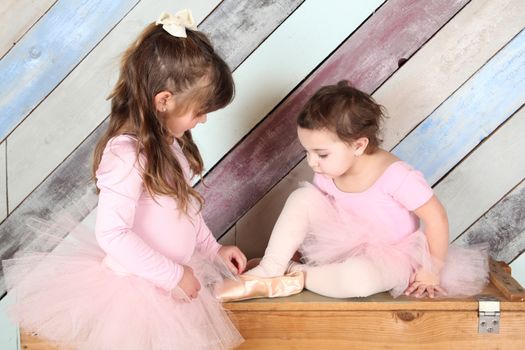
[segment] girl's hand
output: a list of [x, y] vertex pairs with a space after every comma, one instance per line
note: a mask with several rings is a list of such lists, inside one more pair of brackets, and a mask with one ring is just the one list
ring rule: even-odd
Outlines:
[[229, 270], [235, 275], [243, 273], [246, 267], [247, 261], [245, 255], [241, 252], [239, 248], [235, 246], [223, 246], [219, 249], [218, 254], [222, 259], [226, 265]]
[[428, 295], [430, 298], [434, 298], [437, 293], [444, 295], [448, 294], [440, 285], [440, 279], [439, 274], [429, 270], [423, 269], [419, 269], [418, 271], [412, 274], [410, 278], [409, 287], [405, 291], [405, 295], [412, 295], [418, 298]]
[[182, 278], [179, 282], [178, 287], [184, 292], [186, 296], [192, 299], [196, 299], [201, 288], [201, 286], [199, 282], [195, 276], [191, 267], [187, 266], [183, 266], [184, 270]]

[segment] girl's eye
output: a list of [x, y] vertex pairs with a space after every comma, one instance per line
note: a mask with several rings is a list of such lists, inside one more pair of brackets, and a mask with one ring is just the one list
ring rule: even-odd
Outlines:
[[328, 154], [319, 154], [319, 156], [318, 154], [319, 158], [324, 158], [328, 157]]

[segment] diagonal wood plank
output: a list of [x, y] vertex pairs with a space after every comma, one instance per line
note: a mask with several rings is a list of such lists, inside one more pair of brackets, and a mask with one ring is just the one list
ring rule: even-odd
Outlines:
[[465, 245], [470, 245], [485, 242], [489, 243], [491, 256], [496, 260], [503, 261], [509, 263], [521, 254], [525, 249], [525, 181], [522, 180], [520, 184], [495, 205], [478, 220], [465, 232], [455, 241]]
[[454, 169], [450, 173], [445, 179], [435, 186], [434, 191], [443, 203], [448, 212], [450, 228], [450, 241], [454, 240], [504, 196], [525, 177], [525, 161], [521, 154], [521, 150], [525, 149], [525, 139], [522, 134], [525, 129], [525, 108], [522, 108], [517, 112], [489, 138], [478, 147]]
[[[95, 144], [107, 125], [103, 123], [71, 154], [64, 161], [18, 208], [13, 211], [5, 222], [0, 225], [0, 259], [8, 258], [15, 252], [29, 244], [32, 238], [27, 233], [25, 227], [26, 219], [33, 217], [49, 217], [50, 213], [55, 208], [67, 208], [81, 201], [88, 208], [95, 208], [97, 200], [90, 177], [91, 159], [91, 154]], [[236, 4], [239, 8], [235, 10], [245, 17], [232, 18], [228, 19], [227, 23], [233, 35], [216, 38], [214, 44], [217, 49], [232, 46], [232, 42], [243, 48], [243, 57], [247, 57], [260, 43], [247, 40], [239, 41], [237, 40], [244, 37], [235, 30], [248, 30], [240, 24], [247, 22], [253, 23], [255, 27], [250, 30], [262, 30], [267, 37], [274, 29], [266, 23], [270, 22], [277, 26], [280, 22], [276, 19], [269, 21], [263, 17], [259, 17], [259, 12], [249, 4], [230, 0], [224, 0], [199, 26], [200, 30], [207, 32], [213, 32], [216, 27], [225, 26], [225, 20], [214, 12], [226, 5]], [[134, 11], [139, 11], [138, 14], [130, 13], [132, 25], [127, 31], [138, 30], [143, 21], [148, 21], [149, 19], [140, 20], [132, 16], [148, 16], [153, 14], [147, 11], [155, 12], [167, 8], [170, 1], [166, 1], [151, 3], [139, 4]], [[199, 4], [194, 1], [190, 4], [178, 3], [181, 7], [192, 6], [194, 16], [197, 20], [206, 16], [206, 11], [196, 11], [197, 5], [209, 5], [210, 1], [204, 0]], [[84, 210], [68, 210], [69, 214], [78, 221], [83, 220], [85, 214]], [[285, 20], [287, 13], [281, 13], [280, 21]], [[74, 93], [86, 94], [86, 91], [73, 90]], [[226, 55], [226, 60], [230, 64], [229, 60], [234, 58]], [[255, 12], [248, 12], [246, 8], [252, 8]], [[102, 80], [100, 74], [93, 79]], [[99, 96], [101, 102], [104, 96]], [[257, 37], [265, 37], [263, 34]], [[88, 79], [87, 74], [83, 78]], [[11, 237], [20, 237], [15, 239]], [[0, 276], [0, 285], [2, 280]]]
[[[465, 81], [525, 26], [525, 19], [521, 14], [525, 9], [525, 3], [518, 0], [503, 1], [497, 3], [487, 0], [474, 0], [467, 5], [442, 29], [427, 43], [398, 71], [383, 84], [373, 95], [376, 100], [386, 106], [391, 117], [385, 120], [383, 148], [391, 149], [410, 131], [435, 109]], [[272, 229], [286, 198], [297, 186], [299, 181], [311, 181], [312, 173], [304, 159], [252, 208], [237, 223], [237, 243], [252, 257], [262, 255]], [[465, 214], [470, 206], [458, 205], [458, 214], [451, 218], [453, 228], [455, 220], [475, 220], [480, 214], [473, 218]], [[455, 194], [456, 188], [450, 192]]]
[[386, 120], [383, 136], [383, 148], [392, 149], [404, 137], [431, 113], [500, 49], [525, 27], [525, 2], [518, 0], [504, 0], [496, 2], [489, 0], [473, 0], [466, 6], [413, 57], [374, 94], [374, 98], [387, 108], [390, 118]]
[[0, 82], [0, 116], [0, 140], [4, 139], [60, 82], [85, 56], [128, 11], [136, 4], [138, 0], [98, 1], [94, 0], [87, 0], [80, 3], [74, 0], [63, 0], [56, 3], [46, 14], [0, 61], [0, 71], [2, 75]]
[[6, 148], [5, 141], [0, 143], [0, 224], [4, 220], [7, 215], [7, 190], [6, 167]]
[[387, 2], [344, 43], [338, 49], [334, 54], [303, 83], [275, 110], [213, 169], [206, 178], [207, 187], [198, 186], [207, 203], [204, 209], [204, 215], [213, 232], [219, 235], [232, 225], [302, 159], [302, 150], [296, 138], [294, 118], [307, 99], [320, 86], [345, 78], [353, 81], [356, 86], [370, 92], [377, 88], [386, 78], [396, 70], [398, 58], [409, 57], [445, 23], [465, 5], [466, 1], [424, 2], [403, 0]]
[[522, 31], [449, 98], [397, 146], [393, 149], [393, 153], [422, 171], [430, 184], [434, 184], [471, 150], [525, 103], [525, 43], [525, 30]]
[[213, 43], [220, 43], [217, 47], [217, 51], [228, 63], [232, 69], [238, 67], [248, 56], [247, 52], [251, 52], [271, 34], [304, 0], [270, 0], [240, 1], [225, 0], [210, 15], [202, 24], [199, 29], [206, 33]]
[[42, 0], [38, 1], [30, 0], [3, 0], [0, 9], [0, 33], [2, 33], [2, 37], [0, 39], [0, 59], [13, 47], [35, 22], [39, 20], [39, 18], [58, 0]]

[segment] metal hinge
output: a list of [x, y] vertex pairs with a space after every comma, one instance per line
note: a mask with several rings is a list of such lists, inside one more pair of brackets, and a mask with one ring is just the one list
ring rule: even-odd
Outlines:
[[490, 297], [481, 297], [479, 300], [479, 312], [478, 333], [492, 333], [499, 334], [500, 318], [500, 302], [496, 298]]

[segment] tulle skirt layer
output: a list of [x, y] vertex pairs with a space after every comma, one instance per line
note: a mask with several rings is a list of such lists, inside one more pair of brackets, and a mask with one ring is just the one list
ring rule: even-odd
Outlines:
[[190, 264], [202, 285], [198, 298], [188, 302], [179, 301], [144, 279], [132, 275], [124, 276], [118, 275], [101, 263], [105, 255], [96, 243], [93, 234], [85, 231], [72, 233], [59, 247], [50, 253], [25, 253], [18, 257], [3, 262], [7, 286], [15, 301], [9, 312], [24, 330], [34, 332], [62, 346], [88, 350], [108, 349], [229, 349], [241, 344], [242, 338], [212, 293], [211, 284], [221, 278], [215, 265], [196, 256]]
[[[387, 234], [373, 223], [365, 223], [356, 218], [352, 218], [329, 197], [314, 186], [303, 182], [303, 186], [309, 188], [315, 199], [311, 201], [312, 208], [310, 216], [310, 230], [301, 248], [303, 260], [307, 265], [316, 266], [342, 262], [353, 257], [366, 258], [378, 268], [384, 279], [394, 286], [389, 292], [395, 297], [403, 293], [409, 284], [410, 276], [421, 267], [431, 270], [436, 268], [436, 263], [432, 260], [424, 233], [418, 230], [400, 239], [395, 239]], [[474, 295], [480, 293], [488, 282], [488, 250], [486, 246], [482, 245], [466, 248], [450, 244], [447, 258], [440, 274], [442, 287], [446, 290], [449, 297], [462, 297]]]

